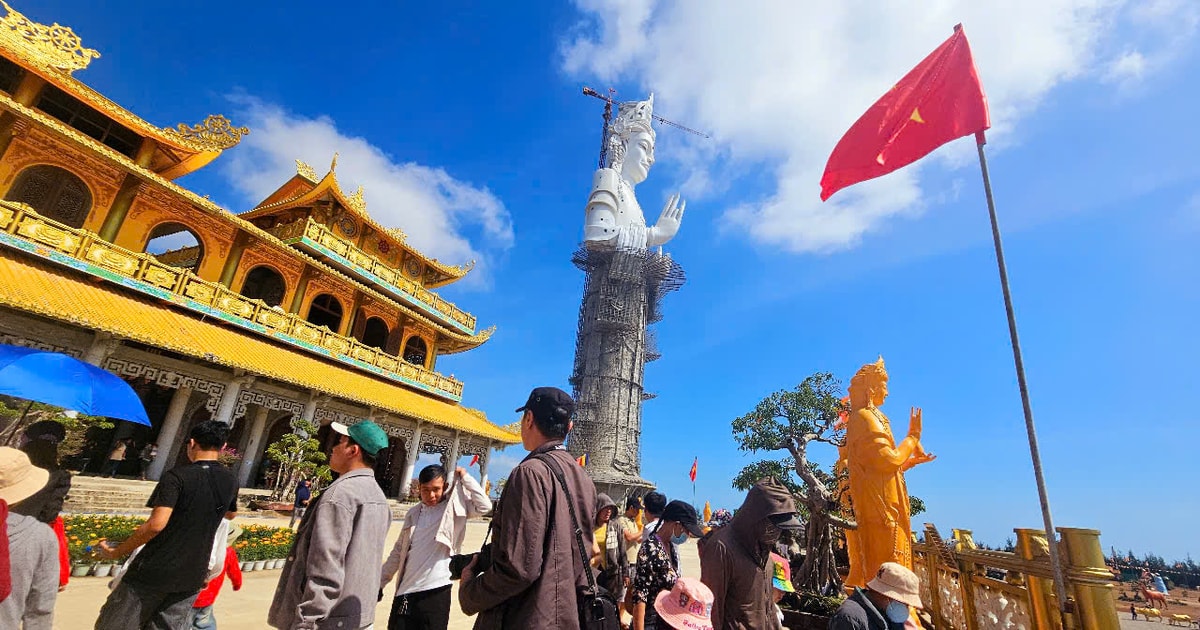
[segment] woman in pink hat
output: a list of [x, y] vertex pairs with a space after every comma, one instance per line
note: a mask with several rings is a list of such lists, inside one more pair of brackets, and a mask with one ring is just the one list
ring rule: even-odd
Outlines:
[[710, 589], [697, 579], [683, 577], [678, 579], [669, 591], [662, 591], [655, 599], [654, 606], [658, 616], [658, 628], [667, 628], [675, 630], [713, 630], [710, 616], [713, 602], [713, 595]]

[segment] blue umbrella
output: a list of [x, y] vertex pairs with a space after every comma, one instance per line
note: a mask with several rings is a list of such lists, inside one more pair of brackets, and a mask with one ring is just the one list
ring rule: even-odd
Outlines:
[[129, 384], [113, 373], [64, 354], [23, 347], [0, 344], [0, 394], [8, 395], [77, 411], [89, 415], [109, 417], [151, 426], [142, 402]]

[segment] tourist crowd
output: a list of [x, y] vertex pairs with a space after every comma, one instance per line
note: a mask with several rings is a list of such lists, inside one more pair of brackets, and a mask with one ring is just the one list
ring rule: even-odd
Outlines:
[[[398, 539], [385, 558], [385, 538], [391, 523], [390, 507], [374, 476], [375, 456], [389, 444], [386, 433], [372, 421], [330, 427], [338, 435], [328, 461], [338, 478], [314, 498], [303, 483], [294, 502], [300, 523], [266, 618], [271, 627], [285, 629], [374, 628], [376, 607], [389, 583], [396, 581], [387, 630], [446, 629], [452, 605], [451, 581], [461, 580], [457, 602], [465, 614], [476, 616], [475, 628], [722, 629], [780, 629], [784, 618], [776, 603], [792, 588], [790, 562], [776, 553], [783, 532], [802, 530], [791, 494], [773, 478], [759, 481], [733, 516], [722, 510], [704, 524], [692, 505], [654, 492], [624, 500], [623, 512], [610, 496], [596, 493], [594, 483], [564, 448], [576, 404], [565, 391], [546, 387], [535, 389], [519, 409], [522, 444], [529, 453], [511, 472], [497, 506], [467, 471], [427, 465], [418, 475], [420, 502], [404, 514]], [[163, 473], [148, 502], [150, 517], [124, 541], [99, 543], [100, 554], [124, 561], [95, 623], [96, 630], [216, 628], [213, 604], [227, 576], [236, 591], [242, 584], [234, 542], [242, 531], [231, 522], [237, 511], [237, 483], [232, 473], [217, 461], [230, 429], [222, 423], [207, 420], [192, 428], [186, 444], [188, 463]], [[0, 518], [8, 536], [0, 536], [0, 628], [50, 629], [57, 592], [66, 585], [60, 512], [70, 477], [57, 468], [53, 437], [27, 433], [24, 450], [0, 447]], [[867, 586], [847, 599], [829, 627], [904, 629], [911, 607], [921, 607], [914, 574], [889, 562]], [[492, 511], [486, 545], [477, 553], [462, 554], [467, 520]], [[682, 576], [678, 547], [697, 539], [701, 568], [700, 576]], [[637, 515], [643, 508], [650, 520], [641, 526]]]

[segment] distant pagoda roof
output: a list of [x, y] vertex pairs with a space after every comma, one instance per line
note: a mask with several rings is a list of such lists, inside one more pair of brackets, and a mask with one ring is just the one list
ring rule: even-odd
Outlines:
[[73, 77], [71, 73], [85, 68], [101, 54], [94, 49], [83, 47], [80, 37], [70, 28], [56, 23], [48, 26], [33, 21], [15, 10], [4, 0], [0, 1], [8, 13], [0, 19], [0, 52], [54, 86], [140, 135], [154, 140], [162, 152], [154, 170], [163, 177], [173, 179], [201, 168], [217, 157], [221, 152], [238, 144], [249, 129], [235, 126], [224, 115], [211, 115], [195, 126], [181, 123], [174, 127], [159, 127], [137, 116]]
[[[311, 166], [300, 160], [296, 160], [297, 174], [258, 206], [239, 216], [247, 220], [297, 207], [309, 206], [326, 195], [330, 195], [341, 205], [387, 240], [391, 246], [401, 248], [419, 258], [436, 276], [426, 285], [432, 289], [461, 279], [474, 268], [475, 260], [462, 265], [449, 265], [422, 253], [407, 243], [407, 236], [400, 228], [383, 226], [369, 216], [361, 185], [353, 194], [347, 194], [338, 181], [336, 173], [337, 157], [335, 153], [328, 172], [319, 179]], [[285, 188], [289, 190], [281, 195]]]

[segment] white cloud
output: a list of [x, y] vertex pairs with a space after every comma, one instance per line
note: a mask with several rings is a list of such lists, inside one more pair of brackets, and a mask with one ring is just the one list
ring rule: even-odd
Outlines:
[[[723, 212], [723, 227], [747, 234], [754, 240], [797, 252], [826, 252], [854, 246], [862, 236], [898, 216], [922, 212], [924, 193], [919, 182], [919, 165], [841, 193], [823, 205], [819, 200], [819, 178], [833, 145], [854, 120], [901, 76], [951, 34], [953, 24], [964, 23], [990, 102], [994, 129], [989, 138], [1003, 143], [1023, 114], [1030, 112], [1055, 84], [1101, 69], [1110, 50], [1132, 49], [1117, 37], [1118, 21], [1140, 32], [1175, 23], [1177, 32], [1195, 33], [1195, 25], [1179, 27], [1178, 17], [1195, 13], [1195, 0], [1015, 0], [994, 3], [964, 0], [888, 2], [861, 0], [826, 3], [763, 0], [735, 3], [718, 0], [575, 0], [584, 20], [567, 34], [561, 48], [563, 69], [572, 75], [606, 81], [630, 81], [655, 94], [657, 108], [688, 124], [714, 132], [716, 148], [677, 154], [670, 151], [672, 142], [693, 143], [693, 139], [667, 140], [661, 157], [681, 165], [696, 194], [722, 189], [711, 182], [733, 174], [767, 171], [774, 189]], [[952, 166], [963, 164], [974, 149], [966, 142], [937, 154]], [[1132, 59], [1123, 63], [1125, 72], [1134, 71]]]
[[[296, 158], [310, 163], [319, 176], [324, 174], [334, 153], [338, 153], [338, 181], [348, 193], [363, 185], [369, 213], [379, 224], [403, 229], [412, 245], [426, 254], [453, 265], [476, 259], [480, 268], [466, 280], [485, 278], [488, 253], [512, 247], [514, 239], [511, 217], [501, 201], [487, 189], [457, 180], [443, 169], [399, 160], [363, 138], [344, 135], [328, 117], [307, 118], [249, 96], [235, 96], [239, 120], [252, 129], [224, 163], [223, 173], [251, 205], [259, 202], [294, 175]], [[476, 236], [474, 244], [467, 235]]]
[[1105, 74], [1105, 79], [1111, 82], [1124, 83], [1141, 79], [1147, 69], [1147, 61], [1144, 55], [1135, 49], [1126, 52], [1110, 63]]

